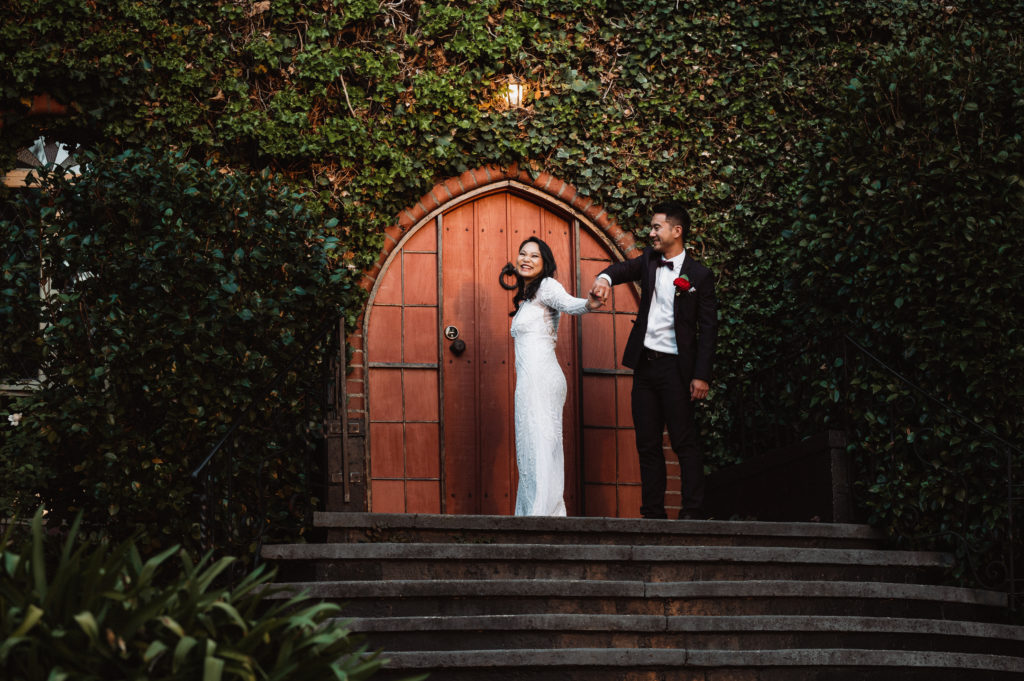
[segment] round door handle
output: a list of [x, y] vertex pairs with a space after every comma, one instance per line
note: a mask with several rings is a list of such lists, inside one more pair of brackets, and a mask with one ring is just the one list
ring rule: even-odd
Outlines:
[[459, 356], [466, 350], [466, 343], [461, 339], [456, 339], [450, 344], [449, 349], [454, 355]]

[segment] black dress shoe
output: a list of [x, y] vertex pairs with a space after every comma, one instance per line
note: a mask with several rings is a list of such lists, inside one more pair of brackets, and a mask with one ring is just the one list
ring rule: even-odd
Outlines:
[[679, 513], [678, 518], [682, 520], [703, 520], [707, 519], [707, 514], [699, 509], [682, 509]]

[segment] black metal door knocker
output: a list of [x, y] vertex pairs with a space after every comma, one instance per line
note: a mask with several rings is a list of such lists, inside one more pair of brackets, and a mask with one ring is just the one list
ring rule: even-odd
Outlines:
[[[511, 262], [508, 262], [502, 269], [499, 275], [499, 284], [506, 290], [514, 290], [518, 288], [520, 284], [520, 278], [514, 266]], [[513, 282], [511, 285], [506, 283], [506, 277], [513, 277]]]

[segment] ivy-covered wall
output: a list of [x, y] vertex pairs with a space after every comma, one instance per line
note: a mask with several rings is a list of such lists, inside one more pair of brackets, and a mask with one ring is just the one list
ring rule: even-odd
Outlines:
[[[305, 192], [308, 211], [323, 218], [322, 235], [338, 242], [337, 277], [350, 283], [378, 259], [385, 228], [432, 186], [474, 167], [512, 165], [549, 173], [589, 195], [625, 228], [640, 230], [652, 202], [671, 195], [693, 206], [693, 248], [717, 273], [722, 316], [716, 401], [704, 418], [714, 466], [737, 457], [721, 444], [735, 417], [723, 397], [756, 369], [798, 346], [802, 339], [838, 325], [909, 370], [919, 382], [1016, 443], [1021, 441], [1024, 367], [1019, 329], [1021, 212], [1024, 199], [1020, 130], [1024, 130], [1023, 9], [1017, 3], [914, 0], [608, 1], [252, 0], [8, 0], [0, 33], [0, 170], [14, 166], [14, 151], [39, 136], [76, 141], [107, 155], [147, 145], [167, 149], [230, 173], [266, 173], [271, 182]], [[889, 483], [859, 490], [878, 524], [892, 524], [901, 511], [884, 505]], [[70, 107], [63, 117], [27, 116], [27, 101], [46, 92]], [[527, 106], [509, 110], [499, 99], [510, 76], [526, 84]], [[349, 285], [338, 302], [358, 310], [363, 290]], [[906, 503], [939, 505], [943, 492], [939, 490]], [[862, 452], [864, 470], [874, 475], [873, 445]], [[960, 443], [950, 456], [968, 456]]]

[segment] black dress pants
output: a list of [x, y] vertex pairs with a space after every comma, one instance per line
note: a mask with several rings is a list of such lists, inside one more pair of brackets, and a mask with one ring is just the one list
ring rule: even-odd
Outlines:
[[683, 380], [678, 369], [677, 358], [673, 355], [660, 355], [646, 352], [634, 371], [631, 401], [641, 477], [641, 514], [647, 518], [666, 518], [665, 495], [667, 482], [665, 457], [663, 447], [663, 433], [667, 427], [670, 443], [680, 463], [683, 511], [699, 511], [703, 505], [704, 479], [702, 455], [698, 446], [689, 382]]

